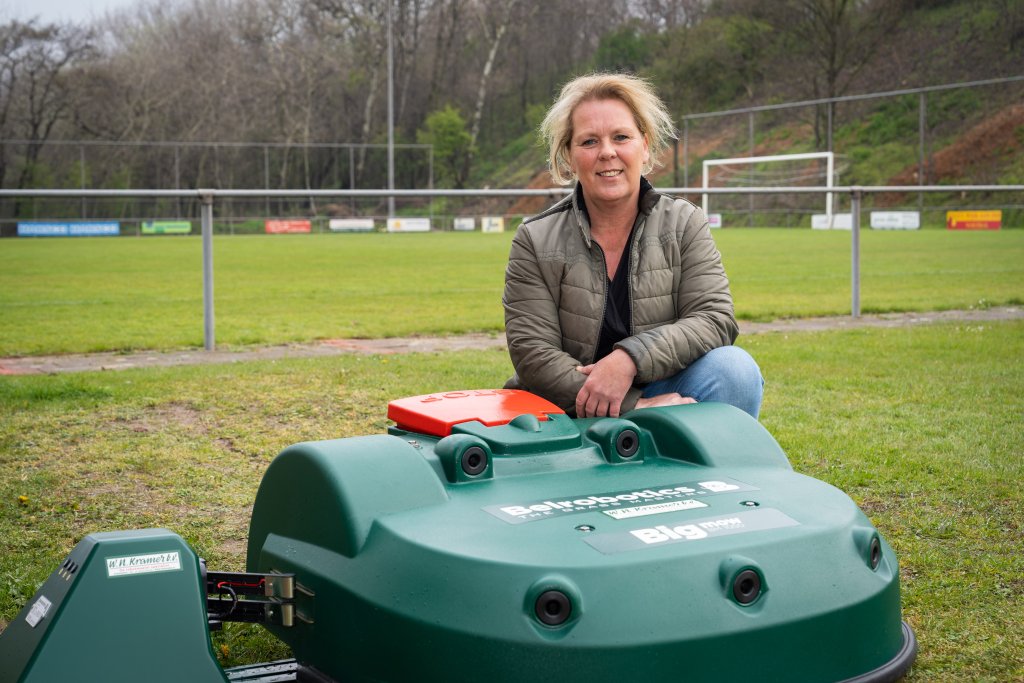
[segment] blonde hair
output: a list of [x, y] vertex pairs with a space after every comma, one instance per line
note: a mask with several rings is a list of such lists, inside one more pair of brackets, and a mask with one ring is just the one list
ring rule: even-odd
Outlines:
[[559, 96], [548, 111], [540, 126], [540, 132], [549, 152], [549, 169], [554, 182], [561, 184], [570, 184], [576, 177], [571, 168], [569, 153], [573, 133], [572, 118], [575, 108], [584, 101], [610, 99], [619, 99], [631, 110], [638, 129], [647, 141], [650, 155], [642, 170], [645, 175], [658, 166], [658, 158], [676, 136], [675, 128], [668, 110], [649, 82], [641, 78], [625, 74], [605, 73], [596, 73], [575, 78], [563, 86]]

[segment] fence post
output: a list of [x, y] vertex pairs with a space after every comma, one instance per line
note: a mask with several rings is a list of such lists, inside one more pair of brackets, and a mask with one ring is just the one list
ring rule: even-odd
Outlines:
[[203, 278], [204, 324], [204, 347], [207, 352], [215, 349], [214, 320], [213, 277], [213, 247], [212, 243], [213, 223], [213, 204], [214, 196], [212, 190], [200, 190], [201, 208]]
[[[754, 158], [755, 154], [754, 127], [754, 113], [752, 110], [748, 115], [749, 156]], [[754, 223], [754, 194], [748, 195], [748, 227], [752, 227]], [[751, 174], [751, 178], [754, 176]]]
[[852, 290], [851, 317], [856, 318], [860, 317], [860, 275], [859, 271], [860, 257], [860, 241], [861, 209], [862, 189], [854, 186], [851, 190], [851, 206], [852, 220], [851, 231], [852, 235], [851, 252]]
[[683, 123], [684, 124], [683, 131], [683, 187], [689, 187], [688, 169], [689, 153], [688, 145], [689, 133], [689, 119], [684, 118]]
[[[926, 168], [925, 145], [925, 133], [927, 118], [926, 111], [927, 103], [925, 91], [919, 94], [919, 140], [918, 163], [918, 185], [921, 186], [925, 185]], [[919, 213], [923, 214], [923, 193], [918, 192], [918, 209]]]
[[[79, 149], [80, 173], [80, 185], [82, 190], [86, 190], [86, 184], [85, 157], [84, 146], [80, 144]], [[84, 220], [86, 217], [86, 196], [81, 196], [81, 216]]]

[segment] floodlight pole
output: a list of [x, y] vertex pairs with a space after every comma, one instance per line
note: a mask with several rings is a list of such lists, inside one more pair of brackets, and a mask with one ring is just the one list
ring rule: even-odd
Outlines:
[[213, 273], [213, 247], [212, 243], [213, 223], [213, 205], [214, 195], [212, 190], [200, 190], [201, 202], [202, 255], [203, 267], [204, 335], [204, 349], [211, 352], [215, 347], [214, 324]]
[[[393, 64], [392, 0], [387, 0], [387, 60], [388, 84], [388, 190], [394, 190], [394, 139]], [[392, 193], [388, 198], [388, 219], [393, 218], [395, 214], [395, 199]]]
[[860, 246], [859, 242], [861, 219], [861, 208], [862, 190], [855, 186], [851, 191], [851, 206], [852, 220], [851, 231], [852, 235], [851, 240], [851, 272], [852, 286], [851, 317], [857, 319], [860, 315], [860, 275], [859, 271], [860, 253]]

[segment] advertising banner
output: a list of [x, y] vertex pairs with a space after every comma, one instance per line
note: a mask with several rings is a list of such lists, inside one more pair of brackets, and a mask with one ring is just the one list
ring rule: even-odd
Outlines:
[[157, 234], [190, 234], [192, 230], [192, 224], [188, 221], [144, 221], [141, 226], [141, 230], [142, 234], [150, 235]]
[[410, 218], [405, 217], [401, 218], [389, 218], [387, 222], [387, 232], [428, 232], [431, 228], [431, 222], [429, 218]]
[[872, 211], [870, 214], [870, 224], [872, 229], [920, 229], [920, 214], [916, 211]]
[[453, 229], [456, 231], [474, 231], [476, 227], [475, 217], [455, 217], [453, 224]]
[[830, 227], [829, 222], [829, 218], [827, 214], [812, 214], [812, 229], [835, 229], [852, 230], [852, 213], [836, 213], [832, 215], [832, 223]]
[[481, 231], [487, 233], [491, 233], [504, 232], [504, 218], [500, 216], [489, 216], [487, 217], [483, 217], [481, 223]]
[[1001, 226], [1001, 210], [983, 210], [979, 211], [947, 211], [947, 229], [952, 230], [999, 230]]
[[307, 233], [311, 232], [311, 220], [265, 220], [265, 230], [267, 234]]
[[116, 236], [120, 234], [120, 223], [116, 221], [93, 222], [83, 221], [57, 222], [43, 221], [35, 221], [31, 222], [18, 222], [17, 231], [18, 236], [34, 237], [53, 236]]
[[372, 218], [345, 218], [343, 219], [333, 218], [329, 220], [328, 228], [333, 232], [360, 232], [373, 231], [375, 228], [374, 222]]

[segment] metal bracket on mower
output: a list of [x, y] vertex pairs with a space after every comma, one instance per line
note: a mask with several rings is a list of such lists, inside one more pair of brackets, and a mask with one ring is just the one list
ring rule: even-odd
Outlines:
[[211, 630], [218, 630], [224, 622], [269, 623], [287, 627], [293, 626], [296, 617], [294, 601], [295, 585], [294, 573], [264, 573], [220, 572], [204, 571], [207, 596], [208, 623]]

